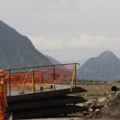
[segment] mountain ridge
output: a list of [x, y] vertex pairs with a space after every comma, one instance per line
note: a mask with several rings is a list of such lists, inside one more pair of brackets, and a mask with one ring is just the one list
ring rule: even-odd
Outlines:
[[61, 63], [52, 57], [47, 55], [46, 56], [51, 62], [53, 64], [58, 65], [56, 64], [61, 64]]
[[50, 60], [44, 55], [35, 48], [32, 43], [26, 36], [22, 35], [15, 30], [15, 29], [10, 27], [10, 26], [6, 24], [2, 21], [0, 21], [0, 52], [0, 67], [3, 68], [18, 67], [29, 66], [46, 65], [51, 64]]
[[120, 59], [114, 54], [112, 54], [114, 53], [110, 51], [106, 51], [102, 53], [97, 57], [91, 58], [87, 60], [87, 61], [78, 71], [78, 79], [83, 80], [81, 79], [92, 80], [108, 80], [106, 81], [112, 80], [116, 80], [120, 79]]

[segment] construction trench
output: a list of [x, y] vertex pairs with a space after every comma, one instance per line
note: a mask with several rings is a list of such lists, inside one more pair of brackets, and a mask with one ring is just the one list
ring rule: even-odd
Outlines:
[[76, 78], [77, 69], [77, 65], [78, 64], [75, 63], [71, 64], [65, 64], [50, 66], [45, 66], [40, 67], [16, 69], [6, 70], [7, 71], [5, 75], [5, 77], [7, 81], [7, 92], [8, 90], [7, 101], [8, 105], [7, 112], [8, 116], [12, 114], [14, 119], [19, 119], [38, 118], [59, 117], [67, 116], [70, 113], [84, 111], [86, 108], [76, 106], [75, 104], [80, 103], [87, 102], [84, 98], [76, 96], [73, 94], [79, 93], [86, 92], [86, 90], [80, 87], [77, 87]]

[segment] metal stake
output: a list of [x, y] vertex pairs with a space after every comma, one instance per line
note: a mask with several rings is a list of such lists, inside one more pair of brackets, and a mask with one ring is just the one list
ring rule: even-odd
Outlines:
[[33, 83], [33, 91], [35, 94], [35, 84], [34, 73], [34, 67], [33, 70], [33, 79], [32, 77]]
[[11, 96], [11, 70], [9, 68], [9, 96]]
[[77, 64], [75, 64], [75, 89], [76, 87], [76, 80], [77, 68]]

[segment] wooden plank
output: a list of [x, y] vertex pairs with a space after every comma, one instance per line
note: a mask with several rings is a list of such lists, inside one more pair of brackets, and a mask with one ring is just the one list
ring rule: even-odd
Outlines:
[[86, 111], [88, 109], [85, 107], [80, 107], [72, 105], [73, 106], [69, 105], [64, 105], [66, 106], [54, 107], [48, 108], [41, 110], [29, 111], [25, 111], [16, 113], [14, 112], [13, 114], [15, 119], [20, 119], [25, 118], [23, 119], [36, 118], [42, 118], [53, 117], [57, 117], [66, 115], [71, 113], [78, 112]]
[[77, 88], [73, 88], [71, 92], [70, 89], [65, 89], [59, 90], [48, 92], [42, 92], [29, 94], [14, 96], [7, 96], [7, 100], [8, 104], [11, 103], [23, 102], [28, 101], [37, 100], [47, 98], [61, 96], [65, 96], [65, 95], [77, 93], [86, 92], [86, 90], [80, 87], [75, 87]]
[[23, 111], [28, 111], [32, 109], [33, 111], [37, 109], [47, 108], [52, 107], [58, 106], [62, 106], [66, 104], [73, 104], [85, 102], [87, 101], [81, 97], [71, 96], [65, 96], [63, 97], [59, 97], [44, 99], [34, 101], [30, 101], [26, 102], [16, 103], [8, 104], [8, 112], [14, 112], [19, 111], [17, 112], [21, 111], [25, 110]]

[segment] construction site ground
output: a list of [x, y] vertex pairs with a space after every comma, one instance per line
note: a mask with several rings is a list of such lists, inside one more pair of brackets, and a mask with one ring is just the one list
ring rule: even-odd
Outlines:
[[87, 92], [78, 94], [77, 92], [76, 96], [80, 96], [88, 100], [88, 101], [84, 103], [76, 104], [76, 106], [88, 108], [83, 111], [80, 111], [75, 113], [67, 114], [69, 115], [64, 117], [58, 118], [50, 118], [32, 119], [33, 120], [120, 120], [120, 92], [115, 92], [111, 91], [111, 87], [115, 85], [116, 86], [120, 86], [120, 82], [81, 82], [83, 83], [78, 83], [77, 85], [87, 90], [89, 91]]

